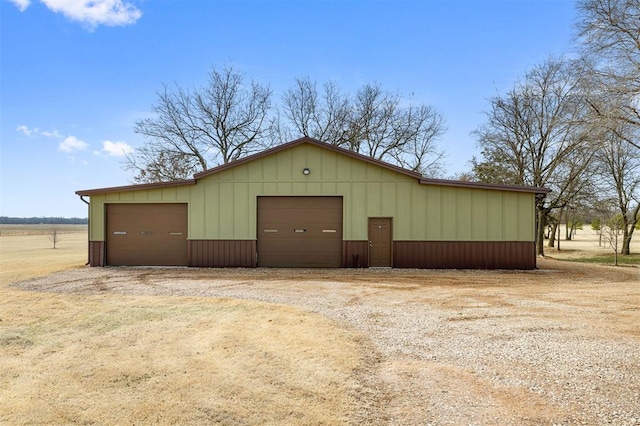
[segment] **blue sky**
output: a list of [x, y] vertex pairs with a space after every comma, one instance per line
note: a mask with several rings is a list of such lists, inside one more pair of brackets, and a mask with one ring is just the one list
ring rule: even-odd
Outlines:
[[92, 9], [85, 6], [86, 0], [0, 0], [0, 216], [46, 216], [87, 217], [86, 205], [73, 193], [78, 190], [131, 184], [132, 173], [122, 169], [122, 153], [141, 145], [143, 140], [132, 131], [136, 120], [147, 117], [163, 82], [188, 88], [205, 84], [210, 67], [232, 66], [250, 78], [270, 85], [276, 102], [297, 77], [307, 77], [320, 83], [333, 79], [344, 92], [352, 92], [365, 83], [378, 83], [387, 90], [433, 106], [445, 117], [448, 130], [438, 143], [445, 152], [448, 176], [467, 169], [478, 148], [471, 132], [484, 122], [489, 97], [508, 89], [532, 67], [551, 56], [570, 55], [575, 49], [572, 41], [575, 12], [574, 1], [476, 0], [389, 1], [377, 0], [311, 1], [295, 0], [232, 1], [200, 0], [96, 0]]

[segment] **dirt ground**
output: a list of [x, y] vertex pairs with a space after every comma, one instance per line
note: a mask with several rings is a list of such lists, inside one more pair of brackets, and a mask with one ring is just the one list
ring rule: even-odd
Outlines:
[[[551, 259], [541, 259], [538, 271], [327, 270], [143, 268], [92, 268], [78, 269], [19, 284], [20, 289], [85, 296], [170, 297], [208, 298], [220, 297], [290, 306], [330, 319], [336, 328], [351, 334], [366, 357], [355, 386], [351, 386], [353, 407], [343, 423], [366, 424], [479, 424], [597, 424], [640, 425], [640, 269], [575, 264]], [[283, 423], [296, 424], [287, 417]]]
[[[640, 425], [640, 268], [573, 263], [559, 259], [601, 249], [588, 237], [560, 243], [564, 250], [547, 250], [549, 258], [538, 259], [538, 271], [366, 270], [142, 268], [77, 268], [1, 287], [4, 297], [0, 313], [0, 385], [10, 393], [0, 400], [0, 423], [100, 423], [102, 418], [124, 423], [464, 425]], [[106, 397], [114, 393], [121, 415], [107, 408]], [[67, 388], [60, 384], [71, 377], [75, 386]]]

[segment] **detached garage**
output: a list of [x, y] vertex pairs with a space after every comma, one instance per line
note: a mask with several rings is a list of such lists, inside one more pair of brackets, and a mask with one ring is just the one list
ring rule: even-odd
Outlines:
[[303, 138], [198, 174], [191, 180], [76, 191], [89, 206], [89, 262], [92, 266], [121, 265], [178, 265], [200, 267], [380, 267], [413, 268], [480, 268], [535, 269], [535, 197], [549, 191], [538, 188], [493, 185], [423, 178], [420, 174], [309, 138]]

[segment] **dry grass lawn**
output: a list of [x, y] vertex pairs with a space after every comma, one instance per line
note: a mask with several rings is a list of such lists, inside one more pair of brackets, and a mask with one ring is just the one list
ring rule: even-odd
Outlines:
[[3, 231], [0, 240], [0, 376], [0, 424], [138, 424], [143, 423], [180, 424], [335, 424], [350, 421], [354, 408], [355, 373], [362, 367], [363, 357], [357, 338], [324, 317], [287, 306], [229, 299], [103, 295], [89, 296], [32, 292], [10, 288], [9, 283], [49, 274], [57, 270], [82, 266], [86, 258], [86, 232], [65, 234], [55, 251], [45, 235], [8, 235]]
[[87, 225], [63, 225], [58, 227], [60, 234], [56, 250], [48, 237], [47, 232], [51, 229], [51, 225], [0, 225], [0, 284], [47, 275], [54, 272], [84, 265], [87, 261]]

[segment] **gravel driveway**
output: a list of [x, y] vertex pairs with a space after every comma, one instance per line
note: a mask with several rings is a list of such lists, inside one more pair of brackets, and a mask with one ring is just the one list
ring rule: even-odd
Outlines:
[[377, 424], [492, 425], [586, 424], [640, 425], [640, 269], [587, 266], [551, 260], [540, 260], [540, 270], [532, 271], [328, 270], [144, 268], [82, 268], [18, 284], [23, 289], [87, 294], [114, 293], [137, 295], [173, 295], [242, 298], [295, 306], [321, 314], [363, 335], [370, 351], [371, 367], [359, 395], [363, 406], [362, 418]]

